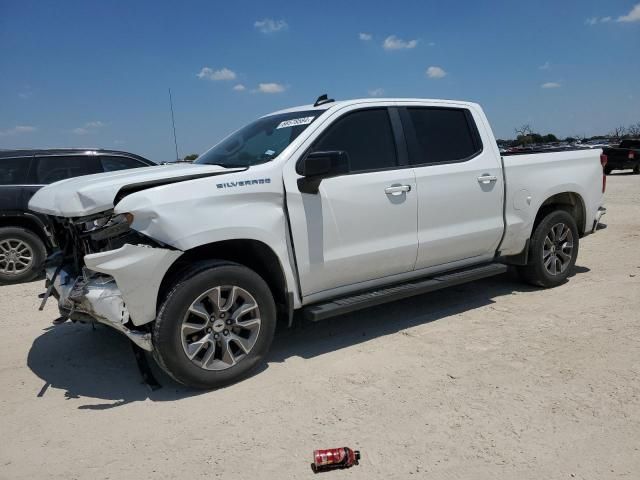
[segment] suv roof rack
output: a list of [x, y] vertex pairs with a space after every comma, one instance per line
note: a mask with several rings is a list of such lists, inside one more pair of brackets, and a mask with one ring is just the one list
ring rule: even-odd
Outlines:
[[329, 99], [327, 94], [321, 94], [316, 100], [313, 106], [315, 107], [328, 103], [335, 102], [335, 100], [333, 99]]

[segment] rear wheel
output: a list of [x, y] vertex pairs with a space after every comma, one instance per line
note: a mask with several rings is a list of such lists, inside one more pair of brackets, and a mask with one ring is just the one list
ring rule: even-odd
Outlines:
[[4, 227], [0, 229], [0, 283], [8, 284], [25, 282], [33, 279], [41, 272], [44, 261], [46, 257], [46, 248], [43, 242], [36, 234], [29, 230], [18, 227]]
[[528, 264], [519, 268], [519, 273], [524, 280], [534, 285], [548, 288], [562, 284], [570, 274], [575, 264], [579, 247], [579, 233], [574, 219], [569, 213], [563, 210], [557, 210], [546, 215], [537, 225], [530, 240], [530, 246]]
[[220, 387], [234, 382], [244, 377], [255, 367], [264, 360], [273, 338], [276, 324], [276, 309], [269, 287], [259, 275], [244, 266], [230, 263], [218, 263], [204, 270], [201, 264], [189, 270], [169, 293], [161, 306], [153, 331], [154, 355], [159, 365], [175, 380], [187, 386], [206, 389]]
[[640, 163], [634, 167], [633, 172], [633, 173], [637, 175], [640, 174]]
[[611, 174], [612, 170], [613, 171], [612, 167], [605, 166], [604, 169], [604, 173], [607, 175]]

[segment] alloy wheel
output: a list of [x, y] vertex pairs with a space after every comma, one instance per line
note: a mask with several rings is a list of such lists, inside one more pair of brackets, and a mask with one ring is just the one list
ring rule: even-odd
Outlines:
[[192, 303], [182, 319], [181, 332], [183, 350], [191, 362], [204, 370], [225, 370], [235, 365], [250, 353], [259, 335], [261, 322], [259, 307], [254, 297], [247, 291], [237, 286], [218, 286], [203, 293]]
[[29, 245], [22, 240], [9, 238], [0, 241], [0, 273], [7, 275], [18, 275], [23, 273], [30, 268], [33, 262], [34, 253]]
[[564, 223], [558, 223], [553, 225], [544, 240], [542, 256], [544, 266], [547, 272], [552, 275], [559, 275], [565, 272], [569, 266], [572, 259], [574, 246], [573, 241], [573, 234], [570, 228]]

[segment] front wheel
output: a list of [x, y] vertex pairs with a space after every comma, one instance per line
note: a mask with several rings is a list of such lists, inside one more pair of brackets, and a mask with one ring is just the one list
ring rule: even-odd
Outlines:
[[530, 241], [528, 264], [518, 269], [521, 276], [525, 281], [533, 285], [549, 288], [562, 284], [570, 274], [575, 264], [579, 247], [579, 233], [574, 219], [569, 213], [563, 210], [558, 210], [550, 213], [543, 218], [535, 228]]
[[269, 287], [259, 275], [244, 266], [224, 262], [204, 269], [197, 265], [187, 272], [166, 297], [160, 309], [153, 330], [154, 356], [159, 365], [175, 380], [187, 386], [206, 389], [215, 388], [233, 383], [247, 375], [251, 370], [264, 360], [274, 336], [276, 324], [276, 313], [275, 304]]

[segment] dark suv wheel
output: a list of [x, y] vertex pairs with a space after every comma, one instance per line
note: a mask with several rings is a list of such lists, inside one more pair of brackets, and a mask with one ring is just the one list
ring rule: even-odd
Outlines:
[[518, 269], [521, 276], [527, 282], [537, 286], [546, 287], [552, 287], [562, 284], [570, 274], [575, 264], [579, 247], [579, 233], [574, 218], [567, 212], [563, 210], [556, 210], [546, 215], [536, 226], [530, 240], [530, 244], [528, 264]]
[[40, 238], [32, 231], [19, 227], [2, 227], [0, 230], [0, 282], [5, 284], [26, 282], [33, 279], [41, 272], [44, 261], [46, 257], [46, 249], [44, 244]]
[[166, 297], [160, 308], [153, 331], [154, 356], [159, 365], [178, 382], [191, 387], [209, 389], [223, 386], [237, 381], [245, 376], [264, 359], [273, 339], [276, 323], [276, 308], [270, 289], [264, 280], [252, 270], [238, 264], [218, 262], [209, 266], [195, 265], [186, 272]]

